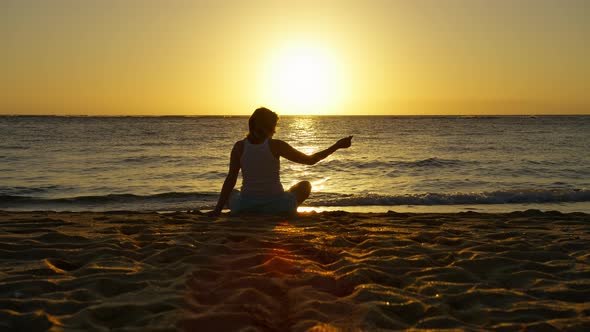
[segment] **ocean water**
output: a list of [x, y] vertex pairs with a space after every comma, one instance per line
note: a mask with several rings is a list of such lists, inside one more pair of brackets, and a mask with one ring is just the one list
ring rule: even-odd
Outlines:
[[[339, 151], [316, 165], [306, 166], [281, 159], [281, 177], [285, 189], [300, 180], [310, 180], [314, 189], [304, 209], [343, 209], [353, 211], [465, 211], [495, 211], [531, 208], [535, 209], [590, 212], [590, 116], [525, 116], [437, 117], [355, 116], [345, 117], [283, 116], [275, 137], [284, 140], [308, 154], [328, 147], [341, 137], [354, 134], [353, 147]], [[214, 206], [227, 171], [230, 151], [236, 141], [242, 139], [247, 131], [247, 117], [36, 117], [0, 116], [0, 210], [170, 210], [209, 209]]]

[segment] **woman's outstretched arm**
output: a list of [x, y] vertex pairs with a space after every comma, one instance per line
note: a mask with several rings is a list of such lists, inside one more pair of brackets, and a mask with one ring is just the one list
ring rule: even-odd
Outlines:
[[311, 165], [315, 164], [320, 161], [324, 159], [339, 149], [343, 148], [347, 148], [351, 146], [351, 140], [353, 136], [349, 136], [339, 140], [334, 144], [328, 148], [324, 150], [308, 155], [294, 148], [286, 142], [279, 140], [273, 140], [279, 155], [291, 161], [302, 164]]
[[230, 157], [230, 161], [229, 170], [226, 178], [223, 184], [218, 202], [214, 210], [209, 213], [209, 215], [214, 216], [219, 215], [227, 202], [233, 189], [235, 187], [240, 168], [241, 168], [240, 161], [241, 154], [243, 148], [242, 145], [242, 141], [236, 143], [232, 149]]

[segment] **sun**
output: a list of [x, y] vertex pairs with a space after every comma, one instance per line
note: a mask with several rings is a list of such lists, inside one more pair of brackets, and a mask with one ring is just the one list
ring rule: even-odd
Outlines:
[[327, 48], [319, 45], [296, 43], [292, 43], [277, 50], [265, 65], [262, 87], [261, 85], [263, 104], [267, 105], [284, 114], [328, 114], [335, 111], [342, 103], [345, 83], [342, 66], [333, 53]]

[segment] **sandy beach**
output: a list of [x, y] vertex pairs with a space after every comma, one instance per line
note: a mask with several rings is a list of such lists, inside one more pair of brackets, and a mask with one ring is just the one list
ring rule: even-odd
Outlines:
[[102, 213], [0, 212], [0, 331], [105, 331], [109, 330], [262, 331], [360, 331], [418, 329], [447, 329], [513, 331], [589, 331], [590, 324], [590, 214], [530, 211], [505, 214], [402, 214], [398, 213], [366, 214], [338, 212], [308, 213], [295, 217], [223, 216], [213, 219], [200, 214], [117, 212]]

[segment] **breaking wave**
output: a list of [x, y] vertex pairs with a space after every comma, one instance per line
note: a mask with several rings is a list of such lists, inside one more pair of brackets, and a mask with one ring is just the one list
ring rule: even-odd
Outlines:
[[[561, 189], [559, 190], [512, 190], [475, 193], [430, 193], [391, 195], [369, 194], [313, 193], [305, 205], [312, 206], [384, 206], [407, 205], [425, 205], [430, 206], [445, 205], [505, 204], [590, 202], [590, 189]], [[150, 195], [120, 194], [114, 194], [94, 196], [84, 196], [48, 199], [29, 196], [0, 195], [0, 209], [37, 210], [136, 210], [140, 211], [198, 209], [209, 209], [213, 207], [218, 197], [219, 193], [175, 192]]]

